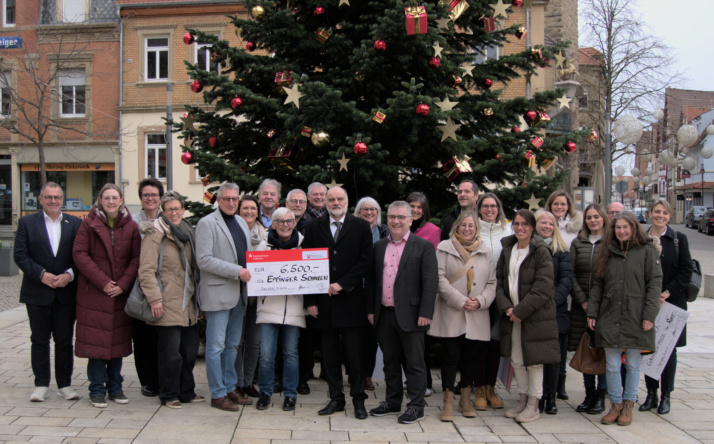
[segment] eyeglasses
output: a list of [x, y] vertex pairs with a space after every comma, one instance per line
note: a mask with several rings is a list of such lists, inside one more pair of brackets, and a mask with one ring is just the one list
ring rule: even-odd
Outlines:
[[376, 208], [370, 208], [365, 207], [361, 208], [361, 211], [366, 212], [378, 212], [378, 209]]
[[61, 201], [63, 198], [63, 196], [59, 196], [45, 195], [46, 196], [41, 196], [45, 199], [51, 201]]
[[307, 200], [294, 199], [290, 199], [288, 202], [294, 205], [298, 204], [303, 205], [307, 203]]
[[102, 200], [109, 202], [117, 201], [121, 199], [121, 197], [117, 196], [105, 196], [107, 197], [102, 197]]
[[156, 199], [160, 197], [159, 194], [142, 194], [142, 198], [147, 199]]
[[276, 225], [283, 226], [289, 226], [294, 224], [294, 219], [280, 220], [277, 219], [273, 221]]
[[516, 228], [521, 227], [526, 228], [531, 226], [526, 222], [512, 222], [512, 226]]
[[498, 207], [499, 206], [495, 204], [491, 205], [487, 205], [485, 204], [480, 207], [483, 209], [497, 209]]
[[178, 208], [164, 209], [163, 211], [166, 213], [170, 214], [174, 213], [178, 213], [184, 210], [184, 208], [180, 207]]
[[221, 200], [225, 202], [237, 202], [239, 201], [239, 197], [221, 197]]
[[398, 215], [389, 215], [386, 217], [390, 220], [398, 220], [401, 222], [405, 221], [410, 216]]

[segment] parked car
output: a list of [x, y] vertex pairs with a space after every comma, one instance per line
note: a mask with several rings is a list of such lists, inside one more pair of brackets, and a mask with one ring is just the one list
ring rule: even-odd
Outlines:
[[698, 228], [699, 222], [700, 217], [709, 209], [712, 207], [698, 206], [692, 206], [685, 216], [685, 225], [690, 228], [695, 229], [693, 228]]
[[647, 223], [647, 219], [649, 215], [648, 209], [643, 207], [635, 207], [632, 212], [640, 223], [643, 224]]
[[703, 232], [708, 235], [711, 233], [714, 233], [714, 209], [708, 209], [700, 218], [698, 225], [698, 231]]

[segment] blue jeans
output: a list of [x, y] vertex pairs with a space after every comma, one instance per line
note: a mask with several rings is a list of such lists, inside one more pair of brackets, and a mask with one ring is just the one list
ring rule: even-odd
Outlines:
[[623, 394], [623, 390], [621, 376], [621, 368], [622, 364], [621, 357], [622, 352], [620, 348], [605, 348], [606, 362], [606, 373], [609, 396], [611, 403], [620, 404], [624, 400], [635, 402], [637, 395], [640, 373], [641, 349], [625, 349], [626, 363], [626, 374]]
[[300, 333], [300, 328], [296, 326], [278, 324], [262, 323], [260, 327], [260, 359], [258, 383], [260, 391], [272, 397], [273, 391], [274, 368], [277, 340], [279, 331], [282, 331], [283, 373], [283, 393], [285, 397], [296, 397], [299, 377], [298, 340]]
[[87, 366], [87, 377], [90, 382], [89, 386], [90, 398], [98, 396], [105, 397], [108, 391], [111, 396], [122, 391], [122, 387], [123, 377], [121, 376], [122, 362], [122, 358], [116, 358], [108, 360], [101, 359], [89, 358]]
[[237, 374], [235, 368], [235, 363], [237, 352], [241, 339], [244, 307], [240, 300], [237, 305], [230, 310], [212, 311], [205, 311], [205, 317], [207, 322], [206, 329], [206, 348], [205, 355], [207, 378], [212, 400], [223, 397], [234, 390], [237, 382]]

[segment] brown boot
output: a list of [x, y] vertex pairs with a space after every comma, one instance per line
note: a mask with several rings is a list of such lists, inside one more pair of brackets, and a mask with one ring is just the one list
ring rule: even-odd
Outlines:
[[212, 399], [210, 405], [215, 408], [226, 411], [230, 411], [235, 412], [239, 411], [239, 406], [231, 401], [227, 396], [218, 398]]
[[632, 416], [633, 412], [634, 402], [625, 400], [620, 414], [617, 419], [617, 424], [621, 426], [629, 426], [632, 422]]
[[623, 403], [615, 404], [617, 403], [611, 403], [611, 407], [609, 412], [600, 420], [602, 424], [610, 425], [616, 422], [623, 408]]
[[526, 407], [527, 402], [528, 398], [527, 394], [520, 394], [520, 400], [518, 404], [514, 407], [510, 409], [505, 412], [505, 418], [516, 418]]
[[492, 408], [496, 409], [500, 409], [504, 407], [504, 403], [502, 399], [498, 395], [495, 390], [495, 387], [491, 385], [487, 385], [485, 390], [486, 394], [486, 398], [488, 403]]
[[475, 387], [474, 390], [475, 393], [474, 406], [475, 409], [481, 411], [486, 411], [488, 406], [486, 395], [486, 391], [484, 387]]
[[440, 417], [440, 421], [449, 422], [453, 421], [453, 393], [450, 389], [445, 389], [443, 393], [443, 403], [441, 412]]
[[462, 413], [464, 417], [472, 418], [476, 416], [476, 412], [474, 409], [470, 399], [471, 391], [471, 387], [462, 387], [461, 392], [459, 404], [458, 411]]
[[252, 405], [253, 401], [251, 398], [246, 398], [248, 397], [243, 396], [243, 394], [237, 390], [234, 390], [234, 391], [227, 393], [227, 397], [233, 402], [236, 404], [241, 405]]
[[515, 421], [521, 423], [528, 423], [539, 419], [538, 398], [532, 396], [528, 396], [528, 400], [525, 409], [521, 413], [516, 416]]

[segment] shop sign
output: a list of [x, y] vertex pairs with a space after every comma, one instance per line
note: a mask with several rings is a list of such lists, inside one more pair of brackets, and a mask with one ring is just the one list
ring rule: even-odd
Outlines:
[[691, 178], [691, 174], [689, 170], [682, 170], [681, 174], [681, 178], [683, 179], [687, 179]]
[[[115, 167], [114, 163], [99, 163], [95, 164], [89, 163], [47, 163], [45, 166], [47, 171], [114, 171]], [[23, 164], [21, 167], [21, 171], [40, 171], [40, 164]]]

